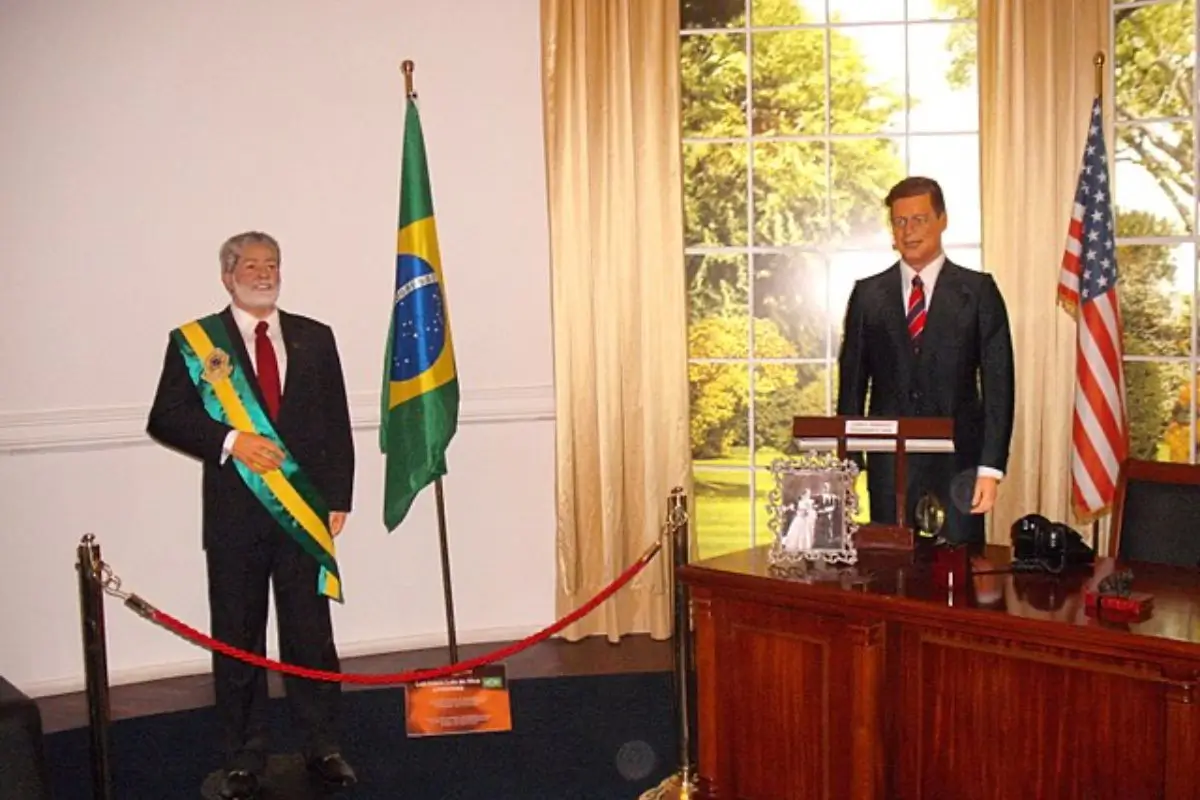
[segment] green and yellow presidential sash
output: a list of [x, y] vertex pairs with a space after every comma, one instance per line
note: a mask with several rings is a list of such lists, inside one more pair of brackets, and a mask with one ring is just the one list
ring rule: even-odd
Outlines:
[[329, 510], [324, 500], [283, 443], [254, 392], [247, 373], [238, 362], [224, 320], [216, 314], [185, 324], [171, 333], [179, 348], [189, 373], [200, 394], [207, 412], [215, 419], [239, 431], [257, 434], [271, 440], [285, 455], [281, 468], [260, 475], [235, 458], [236, 469], [250, 490], [288, 534], [320, 563], [317, 592], [339, 602], [343, 600], [333, 538], [328, 527]]

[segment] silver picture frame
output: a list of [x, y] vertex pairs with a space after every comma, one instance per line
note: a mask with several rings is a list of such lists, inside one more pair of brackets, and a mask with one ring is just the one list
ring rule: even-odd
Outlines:
[[810, 453], [777, 459], [770, 466], [775, 484], [767, 499], [768, 525], [773, 537], [769, 555], [771, 566], [779, 570], [807, 573], [812, 565], [854, 565], [859, 561], [854, 537], [857, 530], [858, 497], [854, 487], [860, 470], [853, 461], [839, 458], [832, 452]]

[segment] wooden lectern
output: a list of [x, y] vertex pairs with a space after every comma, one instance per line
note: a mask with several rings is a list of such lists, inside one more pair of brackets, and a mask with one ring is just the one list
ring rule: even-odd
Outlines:
[[845, 459], [849, 453], [860, 452], [895, 453], [895, 478], [897, 519], [894, 524], [871, 521], [858, 529], [855, 539], [856, 549], [913, 549], [913, 532], [906, 519], [907, 471], [907, 453], [954, 453], [953, 418], [916, 417], [891, 419], [847, 416], [823, 417], [797, 417], [793, 419], [793, 437], [795, 445], [802, 451], [836, 451], [838, 458]]

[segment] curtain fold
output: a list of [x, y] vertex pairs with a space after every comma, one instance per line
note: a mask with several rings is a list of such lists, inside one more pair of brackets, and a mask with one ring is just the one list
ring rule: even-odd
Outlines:
[[[577, 608], [614, 579], [660, 535], [668, 494], [675, 485], [690, 490], [685, 279], [684, 275], [679, 73], [679, 0], [542, 0], [543, 105], [550, 223], [556, 411], [557, 573], [556, 605], [559, 617]], [[563, 634], [570, 640], [601, 633], [614, 641], [626, 633], [648, 633], [657, 639], [671, 636], [670, 554], [666, 549], [632, 584]]]
[[989, 532], [989, 540], [1007, 544], [1011, 523], [1026, 513], [1039, 512], [1056, 520], [1070, 521], [1070, 464], [1076, 332], [1074, 321], [1056, 305], [1056, 287], [1092, 104], [1097, 90], [1093, 59], [1098, 51], [1108, 51], [1110, 21], [1107, 3], [1097, 0], [1057, 0], [1048, 3], [1025, 0], [980, 0], [978, 18], [983, 236], [983, 265], [996, 279], [1005, 298], [1012, 326], [1016, 365], [1016, 415], [1009, 470], [998, 497]]

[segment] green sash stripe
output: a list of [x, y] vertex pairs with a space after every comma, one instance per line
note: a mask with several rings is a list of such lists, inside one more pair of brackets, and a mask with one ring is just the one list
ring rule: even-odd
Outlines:
[[[230, 382], [248, 412], [256, 433], [276, 444], [285, 455], [280, 469], [287, 480], [318, 517], [328, 526], [329, 514], [328, 505], [286, 447], [259, 401], [245, 372], [240, 364], [225, 324], [220, 315], [211, 315], [197, 321], [215, 346], [229, 354], [231, 365]], [[340, 579], [336, 559], [313, 538], [279, 500], [267, 485], [263, 477], [235, 458], [234, 465], [246, 485], [272, 516], [295, 541], [326, 570]], [[182, 355], [192, 381], [198, 388], [206, 410], [213, 418], [227, 425], [231, 424], [225, 411], [211, 384], [204, 377], [204, 364], [178, 328], [172, 335]]]

